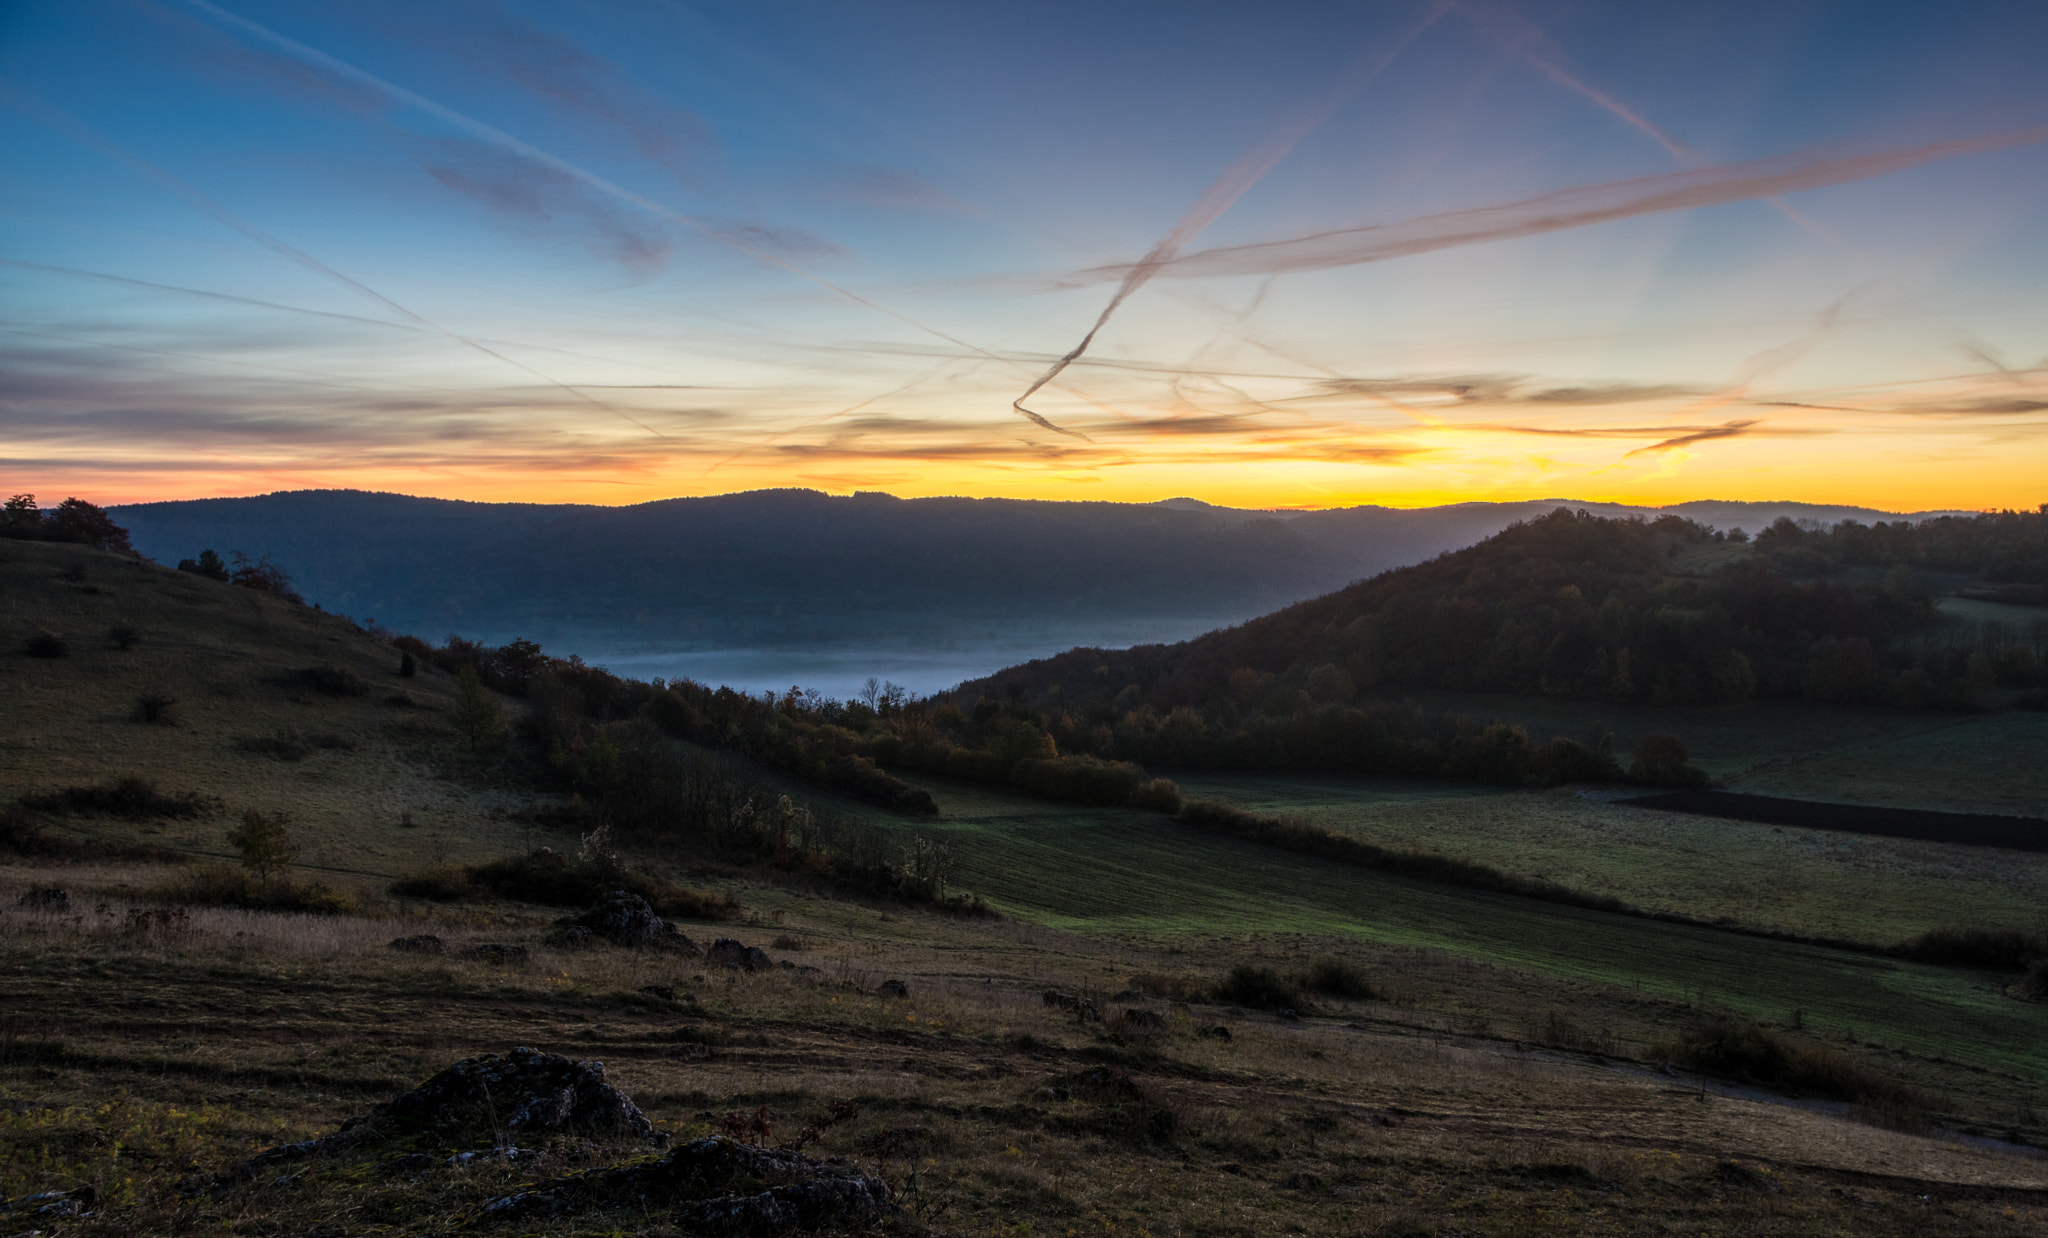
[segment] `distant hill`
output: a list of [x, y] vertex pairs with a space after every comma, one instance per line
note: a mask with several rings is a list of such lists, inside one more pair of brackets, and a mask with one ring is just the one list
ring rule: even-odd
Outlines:
[[[792, 489], [660, 501], [624, 507], [463, 502], [354, 491], [299, 491], [244, 498], [140, 504], [111, 509], [142, 552], [170, 564], [207, 548], [273, 558], [311, 602], [392, 628], [434, 636], [452, 632], [498, 640], [525, 634], [564, 648], [638, 640], [751, 645], [930, 639], [967, 624], [1049, 625], [1060, 632], [1094, 624], [1179, 631], [1236, 622], [1477, 541], [1563, 504], [1602, 515], [1654, 514], [1655, 510], [1557, 500], [1412, 509], [1363, 507], [1302, 513], [1246, 511], [1181, 499], [1151, 504], [831, 495]], [[1679, 510], [1703, 523], [1757, 530], [1781, 516], [1810, 521], [1897, 519], [1873, 510], [1794, 504], [1696, 503]]]

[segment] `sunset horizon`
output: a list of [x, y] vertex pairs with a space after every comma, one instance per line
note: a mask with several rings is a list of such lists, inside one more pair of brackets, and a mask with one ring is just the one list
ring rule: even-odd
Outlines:
[[[1287, 509], [1572, 497], [1653, 506], [1700, 499], [1802, 501], [1901, 511], [2031, 509], [2048, 500], [2048, 107], [2026, 63], [2045, 19], [2026, 5], [1993, 5], [1964, 25], [1910, 7], [1718, 6], [1680, 16], [1442, 0], [1351, 10], [1188, 10], [1163, 44], [1137, 9], [1096, 15], [1091, 40], [1063, 40], [1047, 13], [652, 8], [578, 11], [464, 3], [423, 10], [189, 3], [21, 7], [0, 34], [0, 97], [12, 194], [0, 274], [11, 307], [0, 349], [10, 379], [0, 458], [13, 490], [126, 503], [310, 488], [368, 488], [449, 498], [618, 504], [774, 487], [1142, 502], [1183, 495], [1226, 506]], [[1057, 92], [1033, 84], [1037, 64], [1059, 64]]]

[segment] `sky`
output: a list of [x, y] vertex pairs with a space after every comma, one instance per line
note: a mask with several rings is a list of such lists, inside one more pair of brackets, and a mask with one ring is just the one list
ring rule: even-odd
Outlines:
[[1294, 508], [1564, 497], [1655, 505], [1708, 498], [1848, 503], [1898, 511], [2038, 506], [2048, 490], [2048, 4], [1789, 0], [1691, 4], [1405, 0], [1399, 3], [800, 3], [187, 0], [8, 0], [0, 20], [0, 486], [111, 503], [344, 487], [490, 501], [622, 503], [773, 487]]

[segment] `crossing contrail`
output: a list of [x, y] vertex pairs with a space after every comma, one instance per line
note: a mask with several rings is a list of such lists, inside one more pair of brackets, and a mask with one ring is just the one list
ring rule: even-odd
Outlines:
[[[1751, 161], [1574, 188], [1514, 203], [1429, 215], [1390, 224], [1335, 230], [1293, 238], [1203, 250], [1145, 269], [1145, 277], [1208, 278], [1337, 268], [1476, 244], [1577, 228], [1644, 215], [1761, 198], [1853, 182], [1951, 158], [2048, 142], [2048, 124], [1872, 153], [1847, 153], [1840, 147], [1828, 147]], [[1067, 278], [1063, 283], [1122, 281], [1144, 263], [1092, 268]]]
[[1165, 266], [1175, 260], [1182, 248], [1208, 227], [1346, 101], [1376, 78], [1412, 41], [1447, 12], [1456, 0], [1434, 0], [1394, 41], [1374, 54], [1357, 59], [1339, 84], [1298, 115], [1266, 135], [1208, 186], [1196, 201], [1139, 262], [1128, 267], [1117, 290], [1081, 341], [1059, 359], [1012, 403], [1016, 412], [1050, 427], [1052, 424], [1023, 404], [1087, 351], [1094, 339], [1124, 302]]

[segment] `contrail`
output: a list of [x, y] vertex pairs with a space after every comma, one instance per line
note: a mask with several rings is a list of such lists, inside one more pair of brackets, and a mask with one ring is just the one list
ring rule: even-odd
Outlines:
[[[1576, 188], [1514, 203], [1425, 216], [1390, 224], [1337, 230], [1288, 239], [1217, 248], [1184, 255], [1148, 271], [1146, 277], [1205, 278], [1338, 268], [1481, 243], [1566, 230], [1637, 216], [1754, 199], [1859, 181], [1920, 165], [1970, 154], [2048, 142], [2048, 124], [1869, 154], [1842, 154], [1838, 148], [1823, 148], [1753, 161]], [[1121, 264], [1080, 271], [1077, 277], [1090, 283], [1124, 279], [1138, 266]]]
[[1325, 122], [1343, 103], [1378, 76], [1414, 39], [1448, 12], [1456, 0], [1436, 0], [1379, 55], [1358, 59], [1346, 77], [1320, 100], [1292, 120], [1268, 134], [1214, 180], [1167, 234], [1137, 263], [1125, 269], [1120, 286], [1081, 341], [1057, 361], [1012, 403], [1018, 413], [1049, 426], [1042, 416], [1024, 407], [1024, 402], [1057, 377], [1089, 348], [1094, 338], [1125, 301], [1261, 179], [1312, 131]]
[[[394, 102], [418, 109], [488, 144], [543, 165], [602, 194], [688, 228], [777, 269], [964, 350], [1008, 364], [1016, 364], [991, 351], [924, 324], [831, 281], [777, 255], [749, 243], [714, 222], [679, 212], [482, 122], [204, 0], [186, 0], [195, 8], [289, 55], [375, 91]], [[1035, 413], [1020, 409], [1020, 413], [1049, 431], [1086, 440], [1087, 435], [1059, 427]]]
[[22, 106], [74, 139], [162, 182], [218, 222], [275, 253], [337, 283], [414, 324], [520, 370], [578, 400], [617, 417], [667, 442], [675, 440], [628, 414], [503, 353], [435, 323], [251, 223], [175, 175], [129, 151], [5, 79], [0, 79], [0, 89]]
[[[1536, 26], [1504, 5], [1487, 5], [1482, 12], [1472, 0], [1461, 0], [1459, 7], [1465, 17], [1501, 45], [1521, 57], [1560, 86], [1578, 94], [1655, 141], [1685, 169], [1695, 169], [1711, 162], [1704, 154], [1673, 136], [1634, 108], [1571, 72], [1565, 65], [1562, 49]], [[1775, 195], [1765, 200], [1795, 225], [1846, 251], [1852, 247]], [[1512, 34], [1501, 29], [1502, 24], [1514, 27]], [[1538, 44], [1545, 45], [1545, 51], [1536, 50]]]

